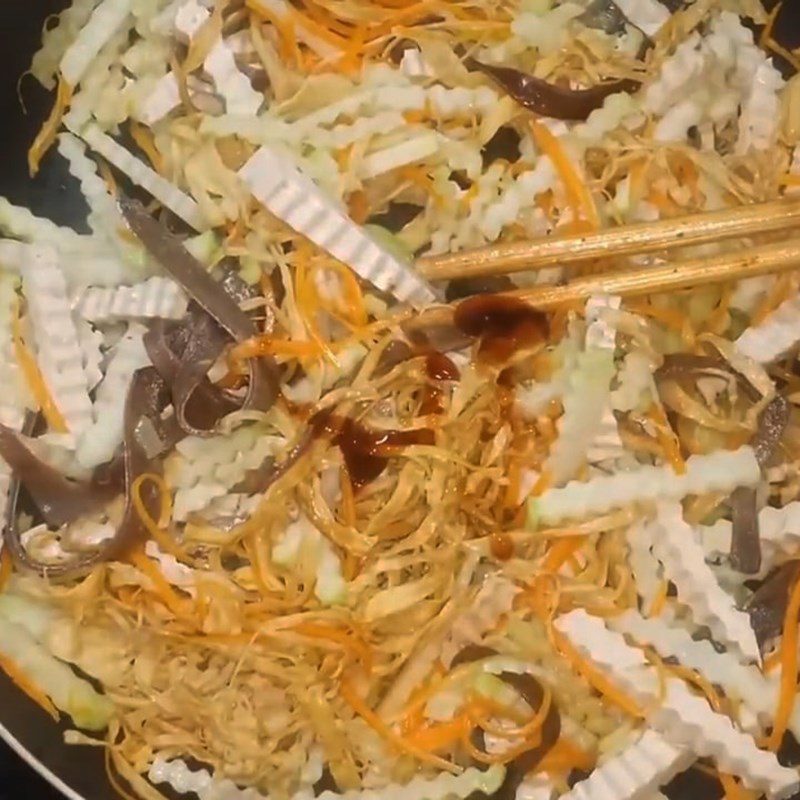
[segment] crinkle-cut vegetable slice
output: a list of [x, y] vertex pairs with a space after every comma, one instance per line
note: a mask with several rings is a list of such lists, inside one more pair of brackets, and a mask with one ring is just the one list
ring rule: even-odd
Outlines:
[[512, 609], [514, 599], [521, 590], [513, 582], [501, 576], [493, 575], [487, 578], [477, 593], [471, 605], [462, 612], [452, 621], [447, 635], [442, 644], [440, 658], [443, 664], [448, 667], [457, 654], [467, 645], [480, 642], [483, 636], [496, 625], [501, 616]]
[[80, 139], [68, 131], [58, 136], [58, 151], [66, 159], [71, 174], [79, 181], [81, 191], [90, 209], [87, 221], [94, 232], [102, 232], [114, 236], [123, 223], [115, 201], [110, 194], [104, 181], [98, 174], [96, 163], [86, 155], [86, 145]]
[[679, 500], [689, 494], [701, 494], [714, 491], [729, 492], [740, 486], [755, 486], [760, 480], [760, 470], [752, 448], [745, 446], [733, 451], [716, 451], [709, 454], [692, 456], [687, 460], [685, 473], [679, 476], [668, 466], [646, 466], [612, 475], [596, 477], [587, 482], [572, 481], [564, 487], [551, 489], [528, 501], [533, 513], [542, 523], [551, 524], [567, 519], [576, 519], [600, 514], [632, 504], [660, 499]]
[[404, 50], [399, 66], [402, 73], [410, 78], [431, 78], [436, 76], [425, 60], [421, 51], [413, 47], [409, 47]]
[[[740, 776], [747, 787], [767, 792], [771, 797], [784, 798], [792, 794], [800, 785], [797, 771], [780, 765], [774, 753], [759, 749], [751, 737], [735, 729], [729, 718], [713, 711], [705, 699], [691, 694], [683, 682], [670, 677], [666, 683], [666, 698], [647, 716], [647, 723], [673, 744], [687, 748], [697, 757], [713, 757], [722, 771]], [[557, 630], [567, 637], [572, 645], [606, 674], [612, 682], [647, 706], [659, 700], [660, 682], [655, 668], [647, 664], [641, 651], [628, 645], [621, 634], [610, 630], [602, 619], [591, 616], [580, 608], [557, 618], [554, 623]]]
[[699, 756], [712, 757], [722, 771], [740, 776], [746, 788], [765, 792], [769, 798], [789, 798], [800, 788], [800, 778], [796, 769], [781, 766], [774, 753], [759, 749], [752, 737], [737, 730], [729, 718], [712, 710], [705, 699], [691, 693], [683, 682], [676, 680], [668, 680], [664, 703], [649, 716], [648, 722], [663, 733], [670, 741], [685, 746]]
[[169, 278], [154, 276], [143, 282], [128, 286], [109, 287], [88, 287], [79, 297], [76, 304], [76, 312], [84, 319], [100, 325], [117, 322], [121, 320], [180, 319], [185, 314], [188, 303], [186, 296], [180, 286]]
[[[264, 99], [263, 95], [253, 89], [247, 76], [238, 69], [234, 54], [224, 39], [220, 38], [211, 49], [204, 61], [204, 69], [212, 79], [218, 92], [224, 100], [228, 113], [248, 115], [256, 115]], [[211, 13], [194, 0], [189, 0], [178, 9], [175, 18], [175, 28], [192, 39], [209, 17]]]
[[86, 378], [87, 389], [90, 393], [102, 379], [103, 375], [100, 366], [103, 357], [101, 348], [103, 341], [103, 337], [101, 333], [93, 328], [87, 321], [78, 319], [76, 323], [79, 345], [81, 350], [83, 367]]
[[705, 561], [703, 550], [691, 526], [684, 521], [680, 502], [664, 502], [657, 504], [660, 532], [654, 539], [653, 551], [664, 566], [665, 576], [675, 584], [679, 600], [691, 609], [692, 617], [697, 624], [708, 626], [716, 640], [748, 660], [760, 663], [760, 651], [748, 614], [737, 609], [733, 600], [719, 585], [711, 569]]
[[658, 526], [654, 522], [646, 523], [640, 520], [627, 528], [626, 535], [629, 550], [628, 561], [634, 577], [637, 593], [641, 599], [643, 609], [649, 612], [661, 586], [660, 564], [652, 552], [654, 537], [658, 530]]
[[303, 571], [303, 559], [309, 557], [315, 574], [314, 594], [325, 606], [347, 602], [347, 583], [343, 576], [340, 559], [330, 542], [304, 514], [295, 521], [291, 522], [272, 547], [272, 562], [288, 568], [296, 567]]
[[173, 520], [184, 523], [192, 513], [202, 511], [207, 508], [209, 504], [222, 497], [227, 493], [228, 489], [224, 484], [208, 480], [204, 480], [189, 488], [181, 488], [176, 490], [173, 501]]
[[27, 242], [35, 242], [39, 244], [52, 244], [65, 249], [78, 249], [89, 244], [89, 237], [81, 236], [68, 227], [60, 227], [47, 218], [36, 216], [28, 208], [14, 205], [5, 198], [0, 196], [0, 232], [11, 237]]
[[670, 14], [666, 5], [657, 0], [615, 0], [616, 4], [631, 23], [650, 37], [654, 36], [670, 18]]
[[588, 778], [575, 784], [571, 790], [562, 796], [562, 800], [630, 800], [644, 796], [666, 783], [692, 763], [695, 757], [689, 749], [673, 745], [657, 732], [646, 729], [639, 739], [621, 752], [594, 769]]
[[614, 683], [630, 694], [639, 702], [647, 702], [658, 695], [659, 687], [658, 675], [647, 661], [642, 651], [627, 644], [622, 634], [609, 630], [602, 619], [589, 614], [580, 608], [555, 618], [554, 625], [557, 630], [567, 637], [572, 645], [584, 656], [592, 660], [596, 666], [609, 676]]
[[610, 390], [610, 382], [614, 372], [613, 348], [587, 346], [583, 353], [579, 354], [574, 368], [568, 377], [563, 399], [564, 412], [557, 424], [559, 435], [552, 447], [545, 463], [545, 470], [557, 487], [573, 477], [587, 459], [589, 449], [599, 430], [604, 411], [607, 407]]
[[181, 100], [178, 82], [174, 74], [170, 72], [158, 79], [152, 90], [142, 102], [138, 112], [138, 118], [148, 126], [153, 126], [167, 115], [180, 104]]
[[88, 468], [96, 467], [111, 460], [123, 440], [124, 424], [124, 403], [120, 402], [126, 395], [134, 373], [150, 363], [143, 343], [144, 327], [133, 323], [112, 350], [105, 375], [97, 390], [92, 410], [94, 421], [80, 436], [76, 450], [76, 456], [80, 464]]
[[113, 705], [105, 696], [98, 693], [89, 682], [77, 676], [71, 668], [51, 655], [24, 627], [2, 613], [0, 617], [0, 657], [18, 671], [38, 689], [48, 696], [57, 708], [70, 715], [78, 727], [91, 730], [101, 730], [106, 727], [114, 712]]
[[435, 301], [435, 294], [413, 270], [375, 242], [365, 231], [350, 220], [318, 188], [312, 193], [308, 192], [309, 179], [305, 178], [294, 164], [287, 164], [285, 156], [267, 148], [260, 148], [239, 173], [256, 198], [266, 206], [271, 213], [349, 266], [359, 275], [383, 291], [391, 292], [400, 300], [420, 307]]
[[283, 437], [266, 435], [262, 426], [244, 425], [226, 435], [216, 435], [208, 437], [188, 436], [176, 444], [175, 450], [168, 458], [165, 464], [165, 474], [168, 485], [177, 488], [191, 488], [206, 480], [218, 481], [231, 486], [242, 480], [246, 472], [261, 465], [265, 458], [278, 455], [285, 449], [287, 442]]
[[[317, 796], [318, 800], [462, 800], [474, 792], [490, 796], [499, 789], [505, 777], [505, 767], [495, 764], [484, 770], [472, 767], [457, 775], [443, 773], [432, 778], [416, 777], [406, 784], [391, 784], [380, 789], [351, 790], [341, 793], [326, 790]], [[205, 770], [191, 770], [181, 759], [167, 760], [157, 756], [150, 768], [148, 778], [154, 784], [167, 783], [179, 794], [194, 792], [200, 800], [267, 800], [254, 789], [240, 789], [229, 779], [218, 779]], [[310, 800], [314, 793], [302, 790], [289, 800]]]
[[586, 121], [575, 125], [570, 132], [570, 141], [576, 141], [583, 148], [594, 142], [599, 143], [607, 133], [612, 131], [624, 123], [628, 124], [632, 121], [641, 118], [641, 112], [639, 106], [632, 96], [624, 91], [607, 96], [602, 106], [591, 112]]
[[762, 60], [755, 68], [750, 89], [742, 105], [739, 121], [739, 136], [736, 143], [736, 153], [745, 154], [751, 149], [760, 151], [767, 150], [774, 144], [780, 120], [780, 104], [779, 93], [784, 85], [783, 79], [778, 71], [766, 57], [766, 54], [757, 53]]
[[516, 790], [515, 800], [554, 800], [559, 794], [555, 785], [546, 777], [535, 775], [525, 777]]
[[55, 24], [45, 26], [40, 47], [32, 58], [30, 72], [47, 90], [53, 90], [56, 85], [56, 77], [61, 59], [68, 48], [86, 24], [98, 0], [76, 0], [57, 15]]
[[735, 344], [740, 353], [761, 364], [768, 364], [778, 359], [800, 341], [800, 294], [785, 301], [760, 324], [748, 327], [739, 337]]
[[200, 232], [208, 227], [196, 202], [178, 188], [162, 177], [93, 124], [89, 124], [80, 135], [88, 145], [130, 178], [133, 183], [144, 189], [192, 227]]
[[701, 76], [706, 64], [701, 49], [702, 40], [698, 34], [694, 33], [678, 45], [674, 53], [662, 63], [658, 77], [644, 89], [644, 106], [646, 110], [659, 114], [664, 114], [687, 94], [687, 88]]
[[[800, 543], [800, 502], [792, 502], [781, 508], [766, 507], [760, 511], [758, 516], [759, 534], [762, 551], [762, 561], [761, 572], [763, 573], [796, 554]], [[732, 530], [731, 523], [726, 520], [720, 520], [710, 526], [697, 526], [695, 530], [699, 537], [707, 558], [714, 560], [729, 555]]]
[[71, 87], [75, 87], [79, 84], [87, 69], [104, 45], [116, 34], [121, 31], [129, 19], [133, 0], [103, 0], [100, 4], [94, 9], [86, 24], [64, 54], [59, 65], [62, 76]]
[[[772, 722], [777, 702], [777, 687], [755, 667], [743, 665], [730, 653], [719, 653], [708, 640], [694, 640], [686, 630], [672, 626], [659, 618], [646, 619], [634, 610], [629, 610], [608, 620], [611, 628], [632, 638], [640, 645], [652, 647], [662, 658], [675, 658], [680, 664], [696, 670], [711, 683], [721, 686], [728, 697], [738, 699], [758, 717], [759, 724], [765, 728]], [[792, 731], [800, 734], [800, 709], [795, 709], [791, 722]]]
[[397, 168], [423, 160], [433, 155], [439, 148], [439, 138], [435, 131], [424, 131], [410, 136], [403, 141], [385, 148], [370, 153], [364, 157], [357, 169], [357, 173], [360, 178], [367, 180], [378, 176]]
[[72, 317], [65, 279], [60, 267], [56, 250], [49, 246], [34, 246], [31, 251], [32, 258], [24, 264], [22, 270], [23, 289], [26, 298], [36, 346], [38, 364], [52, 396], [67, 425], [69, 432], [77, 439], [92, 422], [92, 405], [88, 394], [81, 350], [76, 327]]

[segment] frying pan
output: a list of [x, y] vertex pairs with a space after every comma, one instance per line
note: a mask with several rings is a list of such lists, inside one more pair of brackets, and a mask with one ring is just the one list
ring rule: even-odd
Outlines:
[[[26, 150], [50, 108], [51, 98], [31, 77], [25, 78], [17, 85], [39, 43], [42, 26], [48, 15], [58, 12], [67, 5], [67, 0], [0, 0], [0, 152], [3, 158], [0, 173], [0, 195], [56, 222], [84, 230], [87, 209], [75, 180], [68, 173], [61, 158], [49, 155], [36, 179], [31, 180], [27, 173]], [[0, 670], [0, 736], [9, 747], [0, 749], [0, 799], [27, 795], [38, 800], [57, 800], [61, 793], [73, 800], [106, 800], [114, 794], [106, 779], [102, 748], [66, 746], [62, 735], [68, 724], [56, 725], [50, 717], [16, 688]], [[689, 771], [675, 779], [665, 791], [675, 800], [712, 800], [720, 795], [717, 784], [696, 771]], [[790, 49], [800, 45], [800, 0], [786, 0], [776, 20], [775, 36]], [[39, 773], [39, 778], [18, 760], [18, 756]], [[799, 750], [791, 761], [800, 763]], [[20, 95], [24, 101], [26, 114], [20, 104]]]

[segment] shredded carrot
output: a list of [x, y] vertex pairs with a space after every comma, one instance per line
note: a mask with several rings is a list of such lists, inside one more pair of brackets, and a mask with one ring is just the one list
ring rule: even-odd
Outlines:
[[318, 344], [312, 341], [282, 339], [267, 335], [257, 335], [243, 341], [234, 346], [228, 353], [228, 360], [229, 368], [233, 371], [242, 371], [246, 360], [261, 356], [272, 355], [303, 360], [320, 356], [322, 352]]
[[150, 129], [135, 121], [131, 121], [129, 129], [132, 137], [137, 146], [143, 151], [149, 160], [155, 171], [162, 175], [166, 173], [164, 160], [161, 154], [157, 149], [154, 137]]
[[60, 718], [58, 711], [46, 693], [35, 684], [24, 672], [13, 659], [5, 656], [0, 656], [0, 667], [17, 687], [22, 691], [56, 721]]
[[365, 191], [358, 190], [351, 193], [347, 200], [348, 213], [352, 220], [358, 224], [363, 224], [368, 220], [370, 209], [369, 202]]
[[656, 617], [660, 615], [665, 607], [668, 595], [668, 590], [669, 584], [667, 580], [661, 580], [658, 590], [649, 610], [647, 614], [648, 617]]
[[540, 496], [549, 488], [552, 483], [552, 476], [545, 469], [540, 475], [529, 494], [530, 497], [536, 497]]
[[789, 173], [788, 172], [781, 176], [779, 180], [779, 184], [784, 186], [793, 187], [800, 186], [800, 175]]
[[28, 152], [28, 164], [31, 177], [35, 176], [38, 172], [41, 160], [54, 142], [64, 114], [68, 108], [72, 97], [73, 88], [64, 80], [63, 76], [59, 76], [55, 102], [49, 116], [40, 129]]
[[[105, 184], [108, 191], [112, 196], [117, 197], [119, 193], [117, 183], [109, 164], [103, 159], [98, 159], [98, 171], [100, 176]], [[123, 238], [130, 242], [136, 242], [135, 236], [130, 230], [124, 227], [120, 227], [119, 232]]]
[[34, 356], [25, 344], [23, 337], [19, 303], [16, 303], [16, 312], [12, 320], [12, 334], [15, 356], [32, 396], [43, 415], [50, 429], [59, 433], [69, 432], [66, 421], [56, 404], [45, 381]]
[[612, 703], [634, 717], [640, 718], [644, 716], [644, 712], [638, 702], [624, 693], [594, 665], [588, 662], [570, 642], [561, 634], [553, 630], [554, 641], [559, 651], [571, 664], [592, 686]]
[[339, 261], [332, 261], [326, 264], [324, 268], [336, 273], [339, 279], [343, 295], [343, 299], [332, 307], [330, 301], [320, 299], [320, 305], [331, 314], [341, 314], [348, 323], [357, 328], [361, 328], [367, 325], [368, 319], [363, 293], [355, 275], [349, 267]]
[[595, 759], [592, 755], [562, 736], [539, 763], [534, 772], [554, 775], [567, 773], [573, 769], [589, 770], [594, 767]]
[[307, 622], [303, 622], [292, 627], [293, 631], [305, 636], [323, 639], [339, 644], [346, 650], [350, 651], [361, 663], [367, 672], [371, 671], [373, 662], [372, 653], [368, 645], [359, 637], [347, 631], [332, 626]]
[[359, 716], [383, 738], [397, 749], [408, 753], [421, 761], [438, 767], [452, 773], [458, 771], [457, 767], [445, 759], [431, 754], [408, 742], [387, 725], [378, 716], [365, 702], [358, 693], [348, 678], [343, 678], [340, 687], [340, 694], [345, 701], [352, 709]]
[[6, 589], [13, 567], [13, 562], [8, 548], [4, 548], [0, 554], [0, 594]]
[[296, 35], [294, 22], [290, 19], [274, 13], [266, 6], [254, 0], [246, 0], [245, 6], [256, 15], [251, 18], [251, 32], [253, 26], [257, 24], [255, 17], [262, 18], [272, 24], [279, 36], [279, 49], [281, 58], [290, 65], [297, 66], [302, 66], [302, 59]]
[[434, 752], [442, 750], [455, 744], [471, 732], [473, 725], [468, 714], [461, 714], [446, 722], [426, 726], [405, 737], [407, 742], [416, 747], [429, 752]]
[[570, 536], [568, 537], [560, 538], [551, 545], [541, 565], [541, 569], [546, 572], [556, 572], [575, 552], [581, 548], [586, 541], [587, 536]]
[[738, 782], [734, 776], [725, 773], [719, 772], [718, 777], [723, 787], [725, 800], [756, 800], [760, 793], [752, 791], [746, 789]]
[[[131, 499], [135, 510], [148, 532], [158, 545], [162, 551], [169, 553], [179, 559], [187, 557], [185, 552], [172, 537], [166, 529], [172, 516], [172, 505], [171, 492], [163, 477], [156, 473], [145, 473], [138, 476], [131, 487]], [[159, 500], [160, 506], [159, 519], [155, 520], [150, 513], [142, 497], [142, 492], [146, 483], [153, 483], [159, 492]]]
[[549, 157], [560, 177], [565, 189], [568, 201], [573, 212], [576, 221], [582, 217], [595, 230], [599, 229], [600, 225], [599, 217], [595, 203], [587, 187], [578, 170], [557, 138], [544, 124], [534, 120], [530, 123], [534, 141], [541, 152]]
[[781, 745], [795, 701], [797, 677], [798, 657], [798, 614], [800, 614], [800, 578], [794, 584], [786, 611], [783, 624], [783, 633], [780, 647], [781, 657], [781, 669], [779, 697], [775, 715], [773, 728], [768, 741], [768, 748], [776, 752]]
[[527, 721], [515, 728], [503, 728], [492, 723], [488, 716], [515, 718], [514, 710], [485, 697], [477, 696], [472, 699], [466, 710], [474, 725], [478, 726], [488, 733], [505, 739], [524, 738], [528, 741], [535, 735], [540, 733], [552, 705], [552, 694], [549, 688], [546, 688], [539, 708], [534, 710], [533, 716]]
[[776, 650], [764, 659], [762, 670], [765, 674], [771, 673], [781, 662], [781, 650], [779, 646]]
[[665, 458], [677, 474], [684, 474], [686, 470], [686, 463], [680, 451], [680, 442], [671, 427], [663, 409], [659, 404], [654, 403], [646, 415], [656, 425], [656, 437]]

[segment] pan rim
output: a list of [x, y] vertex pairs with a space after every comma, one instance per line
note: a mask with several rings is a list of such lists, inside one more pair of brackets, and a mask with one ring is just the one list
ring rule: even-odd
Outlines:
[[10, 730], [0, 720], [0, 737], [8, 746], [46, 781], [70, 800], [87, 800], [84, 796], [76, 791], [66, 783], [54, 772], [50, 769], [18, 740]]

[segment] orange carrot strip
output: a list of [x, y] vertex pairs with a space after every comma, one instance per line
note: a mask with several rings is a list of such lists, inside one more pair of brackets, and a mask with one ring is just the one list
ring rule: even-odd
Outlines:
[[36, 685], [20, 668], [17, 663], [10, 658], [4, 656], [0, 656], [0, 667], [17, 687], [22, 691], [56, 721], [59, 719], [59, 712], [45, 692]]

